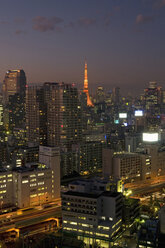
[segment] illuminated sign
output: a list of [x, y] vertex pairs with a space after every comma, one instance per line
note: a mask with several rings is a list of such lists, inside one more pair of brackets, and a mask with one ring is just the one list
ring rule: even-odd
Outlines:
[[158, 133], [143, 133], [143, 138], [142, 136], [143, 141], [148, 142], [157, 142], [159, 140], [159, 136]]
[[126, 118], [127, 118], [127, 113], [119, 113], [119, 118], [123, 119]]
[[135, 116], [139, 117], [142, 116], [143, 116], [143, 111], [141, 110], [135, 110]]
[[119, 120], [115, 120], [114, 122], [115, 124], [119, 124]]

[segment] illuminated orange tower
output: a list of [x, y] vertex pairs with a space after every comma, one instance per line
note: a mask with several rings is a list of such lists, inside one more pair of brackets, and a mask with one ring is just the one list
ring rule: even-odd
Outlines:
[[90, 98], [88, 88], [88, 79], [87, 68], [87, 64], [85, 61], [85, 65], [84, 80], [84, 87], [83, 92], [86, 93], [87, 97], [87, 105], [89, 106], [93, 106], [93, 105]]

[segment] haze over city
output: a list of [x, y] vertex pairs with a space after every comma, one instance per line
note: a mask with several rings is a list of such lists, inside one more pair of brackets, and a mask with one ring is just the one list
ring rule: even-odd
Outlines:
[[47, 81], [62, 81], [70, 83], [75, 82], [80, 89], [83, 85], [83, 74], [85, 57], [87, 58], [89, 79], [89, 87], [93, 89], [97, 86], [101, 84], [108, 90], [117, 85], [122, 89], [134, 92], [138, 89], [139, 93], [150, 81], [156, 81], [161, 84], [165, 81], [165, 73], [164, 69], [165, 59], [165, 49], [164, 45], [165, 41], [164, 27], [165, 23], [165, 1], [140, 0], [136, 1], [128, 0], [92, 0], [88, 1], [64, 0], [59, 1], [55, 0], [15, 1], [7, 0], [1, 3], [0, 16], [0, 22], [1, 40], [0, 38], [1, 52], [0, 81], [3, 81], [5, 72], [9, 69], [22, 68], [26, 71], [28, 83], [35, 83]]
[[0, 44], [1, 52], [0, 75], [0, 248], [150, 248], [165, 248], [165, 86], [165, 55], [165, 0], [36, 0], [1, 0], [0, 17]]

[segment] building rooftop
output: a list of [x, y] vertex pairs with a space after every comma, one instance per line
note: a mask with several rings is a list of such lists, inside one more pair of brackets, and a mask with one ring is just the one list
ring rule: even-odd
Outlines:
[[88, 193], [84, 192], [86, 193], [82, 192], [68, 191], [62, 194], [65, 195], [69, 195], [81, 197], [90, 198], [97, 198], [102, 194], [100, 193]]
[[69, 195], [81, 197], [90, 198], [97, 198], [101, 196], [114, 197], [116, 197], [123, 194], [120, 193], [118, 192], [104, 191], [106, 192], [94, 192], [90, 193], [84, 192], [68, 191], [63, 194], [65, 195]]
[[106, 191], [102, 193], [102, 196], [115, 197], [120, 196], [118, 195], [122, 195], [122, 194], [118, 192]]
[[98, 183], [96, 182], [106, 184], [112, 182], [112, 180], [103, 178], [93, 177], [95, 178], [87, 179], [84, 178], [73, 181], [69, 184], [74, 185], [84, 185], [94, 183]]
[[12, 171], [19, 173], [24, 173], [32, 171], [43, 171], [49, 168], [42, 168], [38, 167], [38, 164], [33, 164], [33, 166], [31, 167], [17, 167], [12, 169]]
[[119, 158], [132, 157], [136, 157], [134, 156], [138, 157], [139, 155], [140, 154], [129, 152], [125, 152], [117, 153], [115, 152], [113, 156], [114, 157]]

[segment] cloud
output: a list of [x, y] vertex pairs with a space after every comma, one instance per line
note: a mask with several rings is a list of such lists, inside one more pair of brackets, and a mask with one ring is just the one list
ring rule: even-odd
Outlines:
[[57, 31], [61, 31], [61, 29], [58, 25], [62, 23], [64, 20], [61, 18], [57, 17], [53, 17], [49, 18], [41, 16], [36, 16], [38, 17], [33, 18], [33, 29], [40, 32], [55, 31], [53, 30]]
[[9, 22], [7, 21], [0, 21], [0, 24], [4, 25], [5, 24], [9, 24]]
[[154, 20], [154, 16], [145, 16], [141, 14], [140, 14], [138, 15], [137, 15], [136, 19], [136, 23], [137, 25], [142, 24], [149, 23], [147, 22], [152, 22]]
[[104, 26], [108, 27], [109, 26], [111, 22], [111, 18], [113, 15], [114, 14], [110, 13], [106, 15], [104, 19]]
[[65, 28], [74, 28], [75, 26], [75, 22], [71, 21], [69, 23], [65, 25]]
[[25, 23], [25, 19], [20, 17], [16, 18], [15, 17], [14, 22], [17, 24], [24, 24]]
[[154, 1], [153, 8], [161, 9], [159, 8], [165, 7], [165, 0], [157, 0], [155, 3]]
[[119, 12], [121, 10], [121, 6], [117, 5], [115, 6], [114, 6], [113, 10], [114, 8], [114, 12]]
[[81, 27], [88, 27], [94, 25], [96, 25], [96, 19], [92, 18], [80, 18], [78, 21], [78, 25]]
[[114, 6], [112, 10], [104, 16], [104, 20], [103, 23], [104, 21], [104, 26], [107, 27], [111, 24], [111, 20], [113, 16], [114, 16], [121, 11], [121, 6], [117, 5], [115, 6]]
[[17, 35], [24, 34], [27, 33], [23, 30], [16, 30], [15, 33]]

